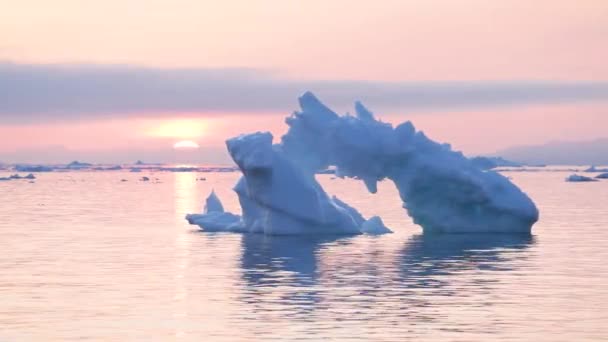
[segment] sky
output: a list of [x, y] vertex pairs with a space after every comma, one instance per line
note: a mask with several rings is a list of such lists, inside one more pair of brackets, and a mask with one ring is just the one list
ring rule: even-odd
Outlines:
[[94, 162], [124, 162], [142, 159], [169, 161], [180, 153], [172, 145], [181, 140], [195, 140], [201, 147], [192, 162], [228, 163], [223, 140], [243, 132], [269, 130], [278, 138], [285, 130], [284, 117], [297, 109], [297, 97], [308, 89], [341, 114], [352, 110], [352, 103], [360, 99], [383, 120], [396, 124], [409, 119], [433, 139], [448, 143], [469, 155], [488, 154], [514, 146], [608, 138], [608, 1], [520, 0], [398, 0], [355, 1], [329, 0], [288, 1], [90, 0], [0, 0], [0, 162], [65, 162], [78, 158]]

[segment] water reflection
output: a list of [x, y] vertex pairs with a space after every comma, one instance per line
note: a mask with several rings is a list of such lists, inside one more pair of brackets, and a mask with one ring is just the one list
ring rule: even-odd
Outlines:
[[506, 262], [518, 257], [515, 253], [528, 248], [535, 243], [535, 239], [532, 235], [508, 234], [420, 234], [412, 237], [407, 241], [403, 249], [401, 262], [403, 271], [407, 273], [414, 271], [421, 271], [428, 275], [437, 274], [448, 274], [455, 271], [467, 269], [482, 269], [509, 270], [513, 267], [511, 263]]
[[[522, 252], [534, 244], [535, 240], [533, 236], [488, 234], [480, 235], [467, 234], [463, 235], [417, 235], [410, 237], [404, 246], [398, 237], [379, 237], [359, 236], [350, 238], [270, 237], [259, 235], [243, 235], [242, 240], [242, 252], [241, 263], [244, 291], [241, 300], [250, 305], [256, 314], [272, 315], [278, 313], [296, 318], [307, 318], [298, 314], [315, 312], [320, 308], [334, 307], [344, 311], [343, 321], [370, 319], [377, 308], [384, 310], [384, 315], [395, 308], [395, 317], [408, 317], [426, 322], [435, 321], [436, 314], [427, 314], [422, 309], [431, 305], [430, 297], [468, 297], [472, 292], [481, 296], [494, 290], [496, 285], [484, 282], [490, 277], [482, 273], [488, 271], [513, 271], [528, 254]], [[352, 316], [348, 313], [353, 310], [358, 312], [371, 310], [369, 318], [364, 315]]]
[[412, 237], [407, 241], [401, 253], [400, 260], [400, 270], [403, 281], [407, 283], [409, 287], [440, 287], [448, 285], [451, 279], [445, 276], [454, 276], [465, 272], [489, 270], [498, 271], [507, 271], [512, 270], [516, 267], [518, 259], [525, 258], [526, 254], [519, 253], [535, 243], [535, 239], [532, 235], [517, 234], [420, 234]]
[[[182, 229], [180, 225], [177, 225], [177, 230], [174, 235], [175, 264], [174, 279], [173, 309], [172, 318], [175, 322], [174, 337], [179, 338], [184, 337], [186, 333], [183, 324], [183, 320], [189, 315], [187, 310], [189, 297], [186, 275], [190, 266], [191, 250], [191, 234]], [[191, 212], [197, 205], [197, 196], [195, 191], [196, 179], [195, 174], [189, 173], [174, 173], [175, 211], [175, 218], [177, 222], [183, 222], [184, 213]]]
[[317, 253], [324, 244], [339, 241], [343, 244], [347, 242], [349, 238], [341, 237], [312, 237], [290, 236], [266, 236], [258, 234], [245, 234], [242, 239], [242, 252], [241, 264], [243, 271], [243, 277], [249, 286], [270, 286], [278, 284], [283, 280], [289, 281], [291, 285], [305, 286], [314, 285], [318, 275], [317, 270], [318, 258]]
[[318, 263], [320, 250], [328, 244], [337, 245], [346, 245], [351, 237], [339, 237], [266, 236], [258, 234], [245, 234], [242, 238], [242, 252], [241, 263], [242, 275], [246, 289], [242, 301], [253, 305], [258, 309], [267, 313], [277, 310], [289, 315], [295, 315], [306, 312], [314, 308], [315, 303], [319, 302], [319, 291], [316, 286], [319, 280]]

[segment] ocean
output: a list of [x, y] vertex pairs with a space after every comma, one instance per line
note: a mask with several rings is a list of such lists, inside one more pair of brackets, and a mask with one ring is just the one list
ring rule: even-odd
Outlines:
[[[239, 212], [237, 197], [231, 190], [239, 173], [147, 172], [62, 172], [38, 173], [36, 181], [18, 180], [0, 182], [0, 341], [404, 341], [602, 341], [608, 338], [608, 180], [590, 183], [568, 183], [563, 180], [569, 173], [544, 170], [536, 172], [502, 172], [528, 193], [540, 209], [540, 221], [534, 226], [532, 235], [423, 235], [403, 209], [392, 182], [380, 182], [378, 194], [367, 194], [363, 183], [319, 174], [318, 178], [325, 188], [368, 216], [379, 215], [395, 233], [379, 236], [325, 237], [276, 237], [230, 233], [205, 233], [183, 220], [186, 213], [201, 212], [204, 199], [213, 188], [229, 211]], [[138, 181], [141, 176], [151, 177], [149, 182]]]

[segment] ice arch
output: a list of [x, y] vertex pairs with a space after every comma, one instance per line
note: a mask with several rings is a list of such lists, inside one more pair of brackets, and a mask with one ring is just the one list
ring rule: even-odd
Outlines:
[[375, 193], [377, 182], [387, 178], [395, 183], [408, 215], [427, 232], [468, 233], [472, 232], [511, 233], [529, 233], [533, 224], [538, 220], [538, 210], [530, 198], [505, 177], [495, 172], [480, 170], [459, 152], [453, 151], [449, 145], [436, 143], [428, 138], [408, 121], [395, 127], [375, 119], [374, 115], [359, 102], [355, 104], [356, 115], [338, 115], [319, 101], [312, 93], [308, 92], [299, 98], [300, 109], [285, 120], [289, 128], [279, 144], [273, 144], [271, 133], [256, 133], [238, 136], [227, 141], [228, 152], [244, 174], [235, 187], [243, 212], [243, 217], [227, 213], [210, 212], [186, 216], [188, 221], [207, 230], [220, 230], [258, 232], [269, 234], [334, 234], [381, 233], [389, 231], [377, 216], [366, 220], [353, 208], [335, 197], [330, 198], [314, 178], [315, 172], [335, 165], [337, 176], [363, 180], [370, 192]]

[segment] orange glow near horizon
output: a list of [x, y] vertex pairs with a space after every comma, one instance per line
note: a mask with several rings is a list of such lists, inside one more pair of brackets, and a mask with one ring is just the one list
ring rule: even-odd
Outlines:
[[174, 149], [197, 149], [200, 147], [199, 144], [194, 141], [190, 140], [183, 140], [175, 143], [173, 146]]
[[153, 126], [145, 128], [146, 135], [150, 137], [161, 138], [184, 139], [195, 139], [203, 137], [205, 135], [206, 125], [205, 121], [198, 119], [173, 119], [169, 120], [165, 120], [149, 124], [148, 126]]
[[208, 126], [204, 119], [166, 119], [164, 120], [152, 120], [145, 123], [142, 129], [144, 136], [151, 138], [182, 139], [182, 140], [199, 139], [206, 136], [207, 126]]

